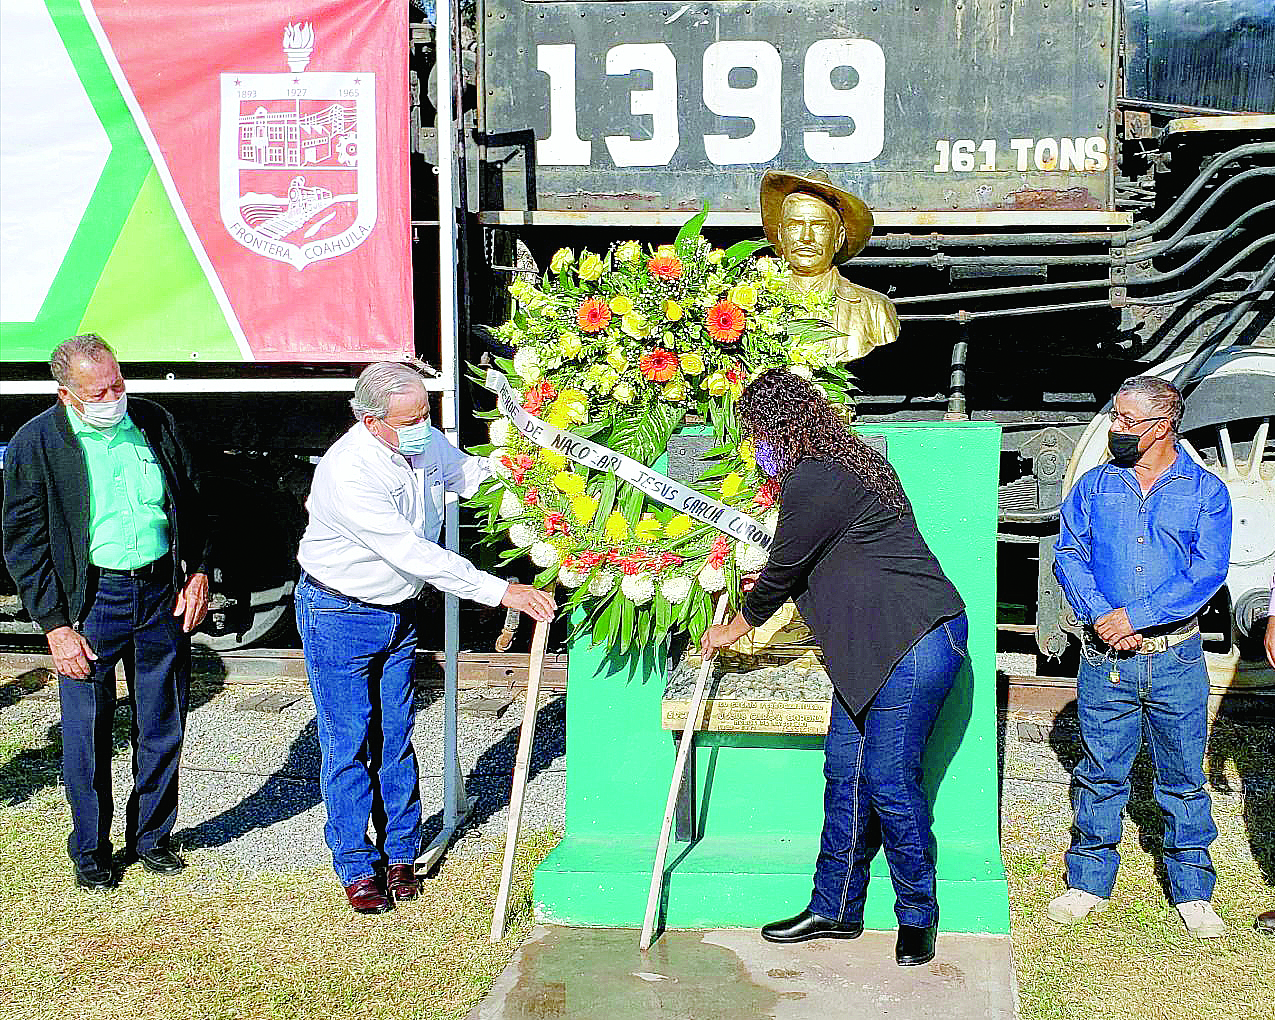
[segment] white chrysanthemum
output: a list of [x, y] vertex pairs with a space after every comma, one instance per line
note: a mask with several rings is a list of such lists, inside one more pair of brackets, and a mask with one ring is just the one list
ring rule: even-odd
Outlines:
[[497, 447], [487, 457], [488, 465], [494, 474], [502, 478], [512, 478], [512, 473], [509, 468], [502, 463], [502, 458], [508, 456], [508, 450], [503, 447]]
[[614, 585], [616, 574], [611, 570], [603, 570], [595, 574], [588, 588], [589, 594], [594, 597], [600, 597], [609, 593]]
[[523, 504], [515, 492], [506, 489], [502, 497], [499, 513], [502, 518], [510, 520], [520, 517], [524, 511]]
[[537, 350], [531, 347], [523, 347], [518, 349], [513, 358], [513, 363], [516, 373], [526, 382], [532, 384], [538, 381], [542, 373], [542, 368], [540, 356]]
[[577, 570], [564, 566], [559, 572], [557, 576], [559, 583], [568, 588], [575, 589], [580, 587], [588, 577], [588, 571], [583, 571]]
[[735, 558], [740, 569], [745, 573], [753, 573], [763, 569], [768, 559], [767, 551], [759, 546], [743, 542], [737, 542], [735, 549]]
[[763, 526], [772, 537], [775, 533], [777, 526], [779, 515], [779, 510], [775, 508], [767, 512], [763, 519]]
[[810, 380], [814, 377], [811, 369], [808, 365], [800, 364], [794, 364], [789, 366], [788, 371], [806, 380]]
[[644, 573], [624, 577], [621, 582], [621, 593], [636, 605], [643, 605], [650, 601], [654, 594], [654, 583], [649, 574]]
[[542, 568], [547, 568], [557, 564], [559, 557], [556, 549], [550, 542], [537, 542], [531, 546], [530, 557], [535, 565]]
[[537, 535], [531, 526], [522, 522], [517, 522], [510, 527], [509, 532], [510, 541], [515, 545], [523, 548], [533, 546], [537, 541]]
[[489, 429], [489, 439], [495, 447], [502, 447], [507, 445], [510, 440], [513, 431], [512, 426], [508, 419], [502, 417], [492, 420]]
[[706, 592], [713, 593], [723, 590], [726, 584], [725, 572], [706, 563], [697, 576], [698, 583]]
[[691, 578], [684, 575], [667, 578], [661, 585], [660, 591], [663, 597], [672, 604], [680, 604], [688, 597], [692, 584]]

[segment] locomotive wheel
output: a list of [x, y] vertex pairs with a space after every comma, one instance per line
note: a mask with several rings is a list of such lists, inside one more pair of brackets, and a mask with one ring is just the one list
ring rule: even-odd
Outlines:
[[[1224, 588], [1229, 596], [1227, 622], [1229, 645], [1224, 651], [1205, 651], [1213, 684], [1221, 686], [1267, 686], [1275, 682], [1270, 671], [1265, 669], [1259, 641], [1265, 618], [1257, 607], [1263, 604], [1275, 564], [1275, 349], [1251, 348], [1220, 352], [1206, 364], [1198, 384], [1188, 394], [1180, 441], [1187, 454], [1225, 483], [1232, 499], [1233, 519], [1231, 559]], [[1078, 442], [1064, 481], [1067, 492], [1085, 470], [1109, 460], [1107, 441], [1109, 422], [1104, 412], [1090, 422]], [[1158, 366], [1145, 373], [1170, 380], [1190, 355], [1183, 355]]]

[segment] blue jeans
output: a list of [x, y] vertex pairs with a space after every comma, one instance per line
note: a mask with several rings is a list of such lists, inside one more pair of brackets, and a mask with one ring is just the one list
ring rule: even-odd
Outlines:
[[[412, 683], [414, 654], [416, 649], [415, 601], [396, 607], [374, 607], [318, 589], [303, 576], [295, 591], [296, 615], [316, 710], [317, 729], [322, 758], [320, 784], [327, 815], [325, 838], [333, 857], [334, 872], [344, 886], [375, 874], [384, 864], [413, 863], [418, 853], [422, 827], [418, 766], [411, 740], [415, 714]], [[376, 846], [368, 838], [369, 821], [378, 833]]]
[[[1204, 782], [1203, 759], [1206, 745], [1208, 678], [1199, 634], [1161, 653], [1129, 655], [1115, 660], [1084, 643], [1077, 683], [1083, 757], [1073, 772], [1073, 837], [1066, 859], [1068, 885], [1107, 899], [1112, 893], [1120, 861], [1121, 815], [1130, 795], [1130, 771], [1145, 734], [1154, 767], [1153, 795], [1164, 813], [1164, 863], [1174, 903], [1210, 899], [1217, 878], [1207, 849], [1217, 835]], [[1111, 680], [1113, 662], [1118, 665], [1118, 683]]]
[[68, 841], [68, 854], [78, 865], [107, 864], [112, 856], [110, 832], [114, 808], [111, 767], [116, 696], [115, 667], [123, 658], [133, 712], [131, 731], [133, 786], [126, 808], [126, 850], [148, 852], [167, 844], [177, 816], [179, 768], [189, 694], [190, 641], [174, 614], [175, 596], [170, 573], [165, 569], [162, 579], [133, 577], [108, 573], [100, 574], [80, 631], [97, 656], [88, 680], [59, 676], [65, 792], [72, 812], [72, 831]]
[[931, 629], [909, 649], [866, 710], [853, 717], [835, 696], [825, 748], [825, 818], [809, 910], [820, 916], [844, 922], [862, 921], [871, 861], [883, 844], [896, 897], [896, 915], [900, 923], [925, 927], [937, 922], [935, 859], [930, 806], [922, 786], [922, 755], [939, 713], [966, 656], [968, 623], [964, 613]]

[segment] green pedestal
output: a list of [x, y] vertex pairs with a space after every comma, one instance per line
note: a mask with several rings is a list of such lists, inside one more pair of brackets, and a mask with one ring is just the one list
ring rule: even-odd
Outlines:
[[[995, 675], [995, 570], [1000, 431], [996, 424], [914, 424], [862, 428], [888, 437], [888, 452], [914, 505], [922, 532], [968, 605], [970, 661], [945, 705], [926, 753], [927, 787], [932, 795], [942, 927], [948, 931], [1003, 934], [1009, 931], [1007, 887], [999, 847]], [[645, 661], [632, 666], [588, 645], [587, 637], [570, 649], [567, 719], [567, 832], [536, 874], [535, 899], [538, 916], [546, 922], [592, 926], [641, 926], [676, 747], [659, 722], [666, 666], [664, 649], [650, 649]], [[665, 925], [670, 928], [756, 926], [807, 906], [822, 821], [822, 737], [705, 733], [697, 736], [696, 843], [670, 843], [665, 882]], [[883, 854], [877, 854], [864, 919], [868, 928], [894, 929], [893, 895]]]

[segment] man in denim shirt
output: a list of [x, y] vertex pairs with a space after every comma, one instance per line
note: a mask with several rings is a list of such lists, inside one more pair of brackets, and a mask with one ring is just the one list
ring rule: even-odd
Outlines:
[[1140, 375], [1125, 382], [1114, 397], [1109, 442], [1113, 462], [1092, 468], [1077, 481], [1061, 508], [1061, 533], [1055, 548], [1055, 573], [1085, 630], [1077, 687], [1083, 757], [1074, 772], [1074, 819], [1072, 841], [1066, 859], [1068, 890], [1049, 904], [1049, 917], [1068, 925], [1107, 907], [1118, 869], [1122, 811], [1128, 800], [1130, 770], [1146, 733], [1155, 772], [1153, 793], [1165, 816], [1163, 857], [1171, 894], [1189, 933], [1200, 938], [1222, 936], [1226, 928], [1209, 903], [1217, 877], [1207, 849], [1217, 835], [1202, 767], [1206, 741], [1208, 680], [1196, 615], [1219, 589], [1228, 571], [1231, 535], [1231, 501], [1222, 481], [1195, 463], [1176, 441], [1184, 404], [1178, 389], [1160, 378]]

